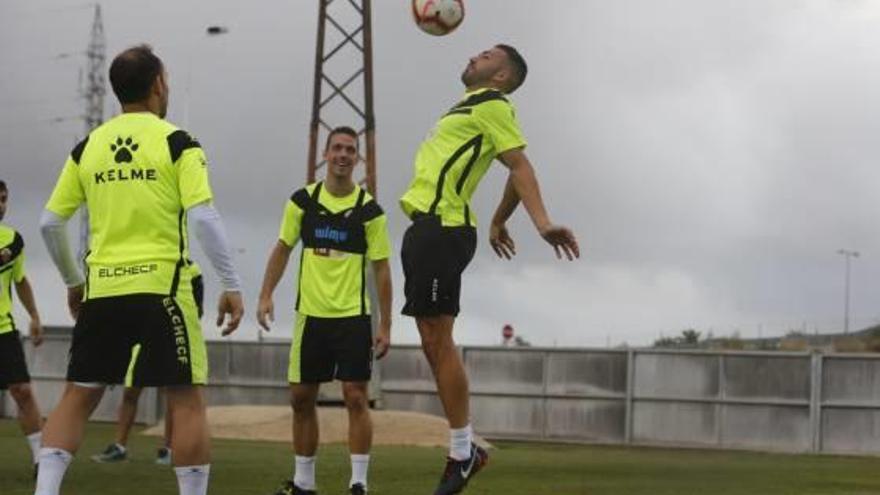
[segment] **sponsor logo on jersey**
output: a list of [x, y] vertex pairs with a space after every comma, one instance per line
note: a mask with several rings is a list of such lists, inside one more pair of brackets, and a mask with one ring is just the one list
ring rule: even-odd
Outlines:
[[330, 248], [324, 247], [317, 247], [313, 249], [313, 254], [316, 256], [332, 258], [344, 258], [350, 255], [350, 253]]
[[346, 242], [350, 234], [345, 230], [340, 230], [327, 226], [325, 227], [319, 227], [315, 229], [315, 238], [322, 240], [329, 240], [338, 244]]
[[147, 264], [143, 264], [111, 267], [101, 267], [97, 270], [99, 278], [114, 278], [136, 276], [151, 273], [158, 270], [158, 265], [154, 263]]
[[170, 319], [172, 325], [175, 348], [178, 362], [182, 365], [189, 365], [189, 351], [187, 343], [187, 339], [185, 321], [179, 308], [171, 297], [165, 297], [163, 300], [163, 305]]
[[[95, 184], [101, 184], [117, 182], [142, 181], [156, 181], [158, 178], [158, 173], [156, 169], [136, 167], [130, 167], [135, 159], [134, 154], [139, 150], [139, 144], [134, 141], [132, 136], [125, 137], [118, 136], [109, 146], [111, 151], [115, 165], [111, 164], [107, 170], [94, 173]], [[125, 169], [121, 165], [126, 165]]]
[[158, 171], [154, 169], [132, 168], [128, 169], [118, 168], [111, 168], [107, 170], [94, 173], [95, 184], [101, 184], [117, 182], [140, 181], [142, 182], [158, 180]]

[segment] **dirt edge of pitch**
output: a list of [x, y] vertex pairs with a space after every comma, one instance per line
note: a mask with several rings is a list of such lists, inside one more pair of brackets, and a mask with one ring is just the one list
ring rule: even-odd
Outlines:
[[[292, 409], [288, 406], [213, 406], [208, 408], [207, 415], [212, 438], [225, 439], [282, 442], [292, 443]], [[445, 418], [420, 412], [375, 409], [371, 411], [374, 435], [373, 445], [384, 445], [432, 447], [447, 447], [449, 440], [448, 425]], [[343, 407], [318, 407], [320, 444], [347, 443], [348, 411]], [[161, 423], [143, 431], [143, 435], [158, 436], [164, 435], [164, 425]], [[486, 448], [493, 448], [486, 440], [477, 435], [474, 441]]]

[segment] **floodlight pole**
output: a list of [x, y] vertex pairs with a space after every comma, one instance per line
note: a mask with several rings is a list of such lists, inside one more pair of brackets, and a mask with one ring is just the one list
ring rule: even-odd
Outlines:
[[[365, 164], [365, 177], [359, 181], [372, 195], [376, 196], [376, 160], [375, 121], [373, 101], [373, 74], [371, 4], [370, 0], [337, 0], [338, 9], [353, 9], [361, 20], [360, 25], [353, 28], [347, 27], [340, 23], [328, 9], [335, 0], [319, 0], [319, 5], [312, 106], [309, 136], [309, 145], [306, 182], [311, 183], [317, 180], [318, 171], [326, 165], [323, 160], [319, 161], [322, 133], [327, 133], [338, 125], [352, 125], [357, 131], [359, 135], [364, 137], [362, 151]], [[336, 80], [330, 75], [324, 72], [324, 64], [349, 44], [361, 53], [359, 64], [353, 67], [351, 75], [346, 80]], [[341, 98], [352, 112], [352, 120], [345, 122], [329, 123], [322, 113], [327, 104]], [[363, 105], [357, 104], [347, 91], [356, 79], [362, 80], [364, 94]], [[330, 50], [326, 49], [325, 38], [328, 24], [345, 38]], [[328, 96], [322, 94], [325, 82], [330, 89]]]
[[844, 334], [848, 334], [850, 321], [850, 279], [851, 259], [860, 257], [860, 253], [858, 251], [843, 249], [839, 249], [836, 253], [845, 257], [845, 279], [844, 302]]

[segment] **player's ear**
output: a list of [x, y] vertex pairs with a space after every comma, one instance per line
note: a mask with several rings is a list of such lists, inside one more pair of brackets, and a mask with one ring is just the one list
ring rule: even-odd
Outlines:
[[156, 77], [151, 87], [151, 93], [156, 96], [162, 96], [168, 91], [167, 82], [167, 76], [163, 68]]
[[497, 70], [493, 76], [494, 86], [500, 89], [506, 89], [510, 83], [511, 71], [506, 67], [502, 67]]

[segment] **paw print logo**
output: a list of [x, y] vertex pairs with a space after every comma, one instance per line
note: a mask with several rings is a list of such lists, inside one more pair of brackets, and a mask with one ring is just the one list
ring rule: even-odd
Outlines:
[[117, 137], [116, 141], [110, 145], [111, 151], [115, 153], [114, 157], [115, 163], [131, 163], [133, 158], [132, 152], [136, 152], [140, 146], [136, 143], [134, 143], [131, 136], [127, 137], [124, 141], [121, 137]]

